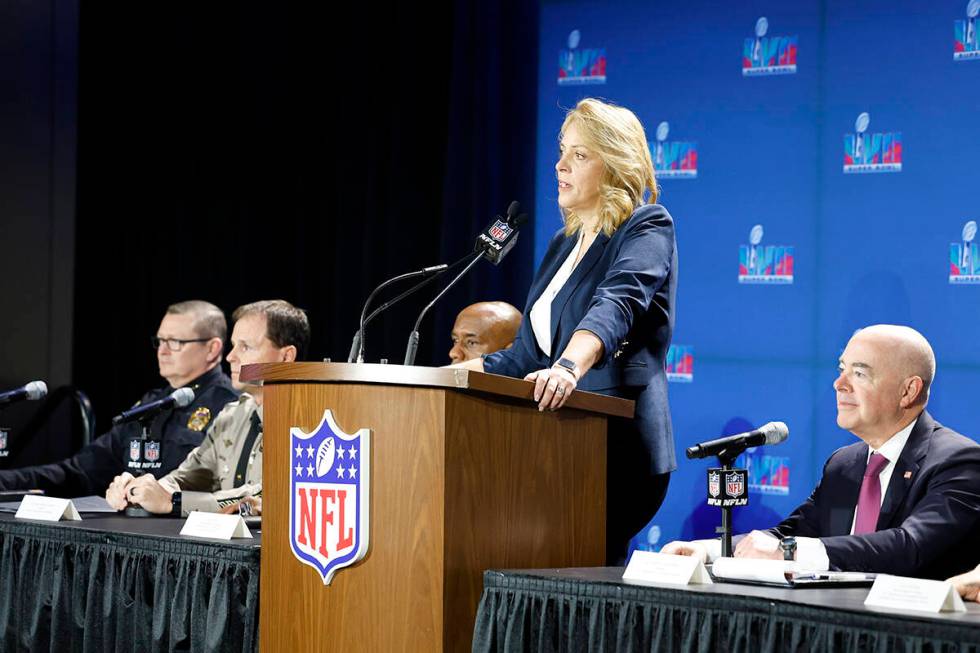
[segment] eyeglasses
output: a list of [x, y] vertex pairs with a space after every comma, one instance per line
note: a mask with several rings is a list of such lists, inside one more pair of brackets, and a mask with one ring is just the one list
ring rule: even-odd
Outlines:
[[181, 350], [186, 343], [193, 343], [206, 342], [210, 340], [210, 338], [187, 339], [167, 338], [161, 338], [157, 336], [152, 336], [151, 339], [152, 346], [154, 350], [158, 350], [162, 342], [171, 351], [177, 352]]

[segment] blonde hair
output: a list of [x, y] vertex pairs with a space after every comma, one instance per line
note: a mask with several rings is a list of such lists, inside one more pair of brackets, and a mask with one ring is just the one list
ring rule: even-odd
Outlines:
[[[586, 147], [597, 154], [604, 166], [599, 188], [598, 227], [610, 237], [640, 205], [656, 203], [658, 193], [649, 146], [643, 126], [631, 110], [586, 97], [567, 113], [561, 129], [562, 135], [573, 124], [577, 127]], [[570, 236], [578, 232], [582, 226], [582, 219], [572, 211], [562, 209], [566, 235]]]

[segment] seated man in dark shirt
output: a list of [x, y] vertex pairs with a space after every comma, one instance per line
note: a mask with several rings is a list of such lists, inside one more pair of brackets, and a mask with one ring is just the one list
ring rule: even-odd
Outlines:
[[239, 396], [220, 367], [227, 328], [224, 313], [214, 305], [203, 301], [186, 301], [169, 306], [153, 339], [160, 375], [168, 382], [166, 386], [146, 393], [137, 404], [155, 401], [182, 387], [192, 388], [196, 396], [187, 407], [164, 410], [149, 421], [147, 437], [143, 439], [141, 424], [133, 422], [115, 426], [71, 457], [55, 463], [0, 471], [0, 490], [41, 489], [51, 494], [67, 497], [101, 494], [114, 477], [127, 470], [135, 474], [147, 472], [162, 476], [176, 468], [201, 441], [211, 421], [227, 403]]

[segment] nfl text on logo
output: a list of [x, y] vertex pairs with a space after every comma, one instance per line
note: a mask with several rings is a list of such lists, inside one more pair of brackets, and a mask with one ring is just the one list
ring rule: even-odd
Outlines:
[[708, 484], [708, 492], [707, 505], [723, 507], [744, 506], [748, 503], [747, 486], [747, 470], [740, 469], [709, 468], [707, 472]]
[[301, 562], [315, 569], [327, 586], [337, 570], [354, 564], [367, 553], [369, 540], [369, 496], [370, 430], [362, 429], [351, 435], [343, 432], [337, 425], [331, 410], [326, 409], [318, 427], [310, 434], [297, 427], [290, 428], [290, 547], [294, 556]]

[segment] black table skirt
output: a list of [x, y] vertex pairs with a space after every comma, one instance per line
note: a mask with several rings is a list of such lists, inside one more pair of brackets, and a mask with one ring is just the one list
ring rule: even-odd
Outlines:
[[622, 568], [512, 572], [485, 572], [484, 588], [475, 625], [473, 651], [481, 653], [496, 651], [628, 651], [741, 652], [832, 651], [980, 653], [980, 606], [970, 604], [968, 615], [940, 615], [898, 614], [873, 611], [862, 606], [867, 589], [795, 590], [722, 584], [676, 588], [627, 585], [621, 582]]
[[[105, 651], [256, 651], [258, 647], [259, 553], [257, 540], [239, 544], [215, 541], [200, 541], [177, 537], [181, 520], [128, 520], [122, 517], [103, 517], [80, 522], [51, 524], [15, 521], [5, 514], [0, 519], [0, 651], [100, 652]], [[123, 534], [114, 530], [138, 531]]]

